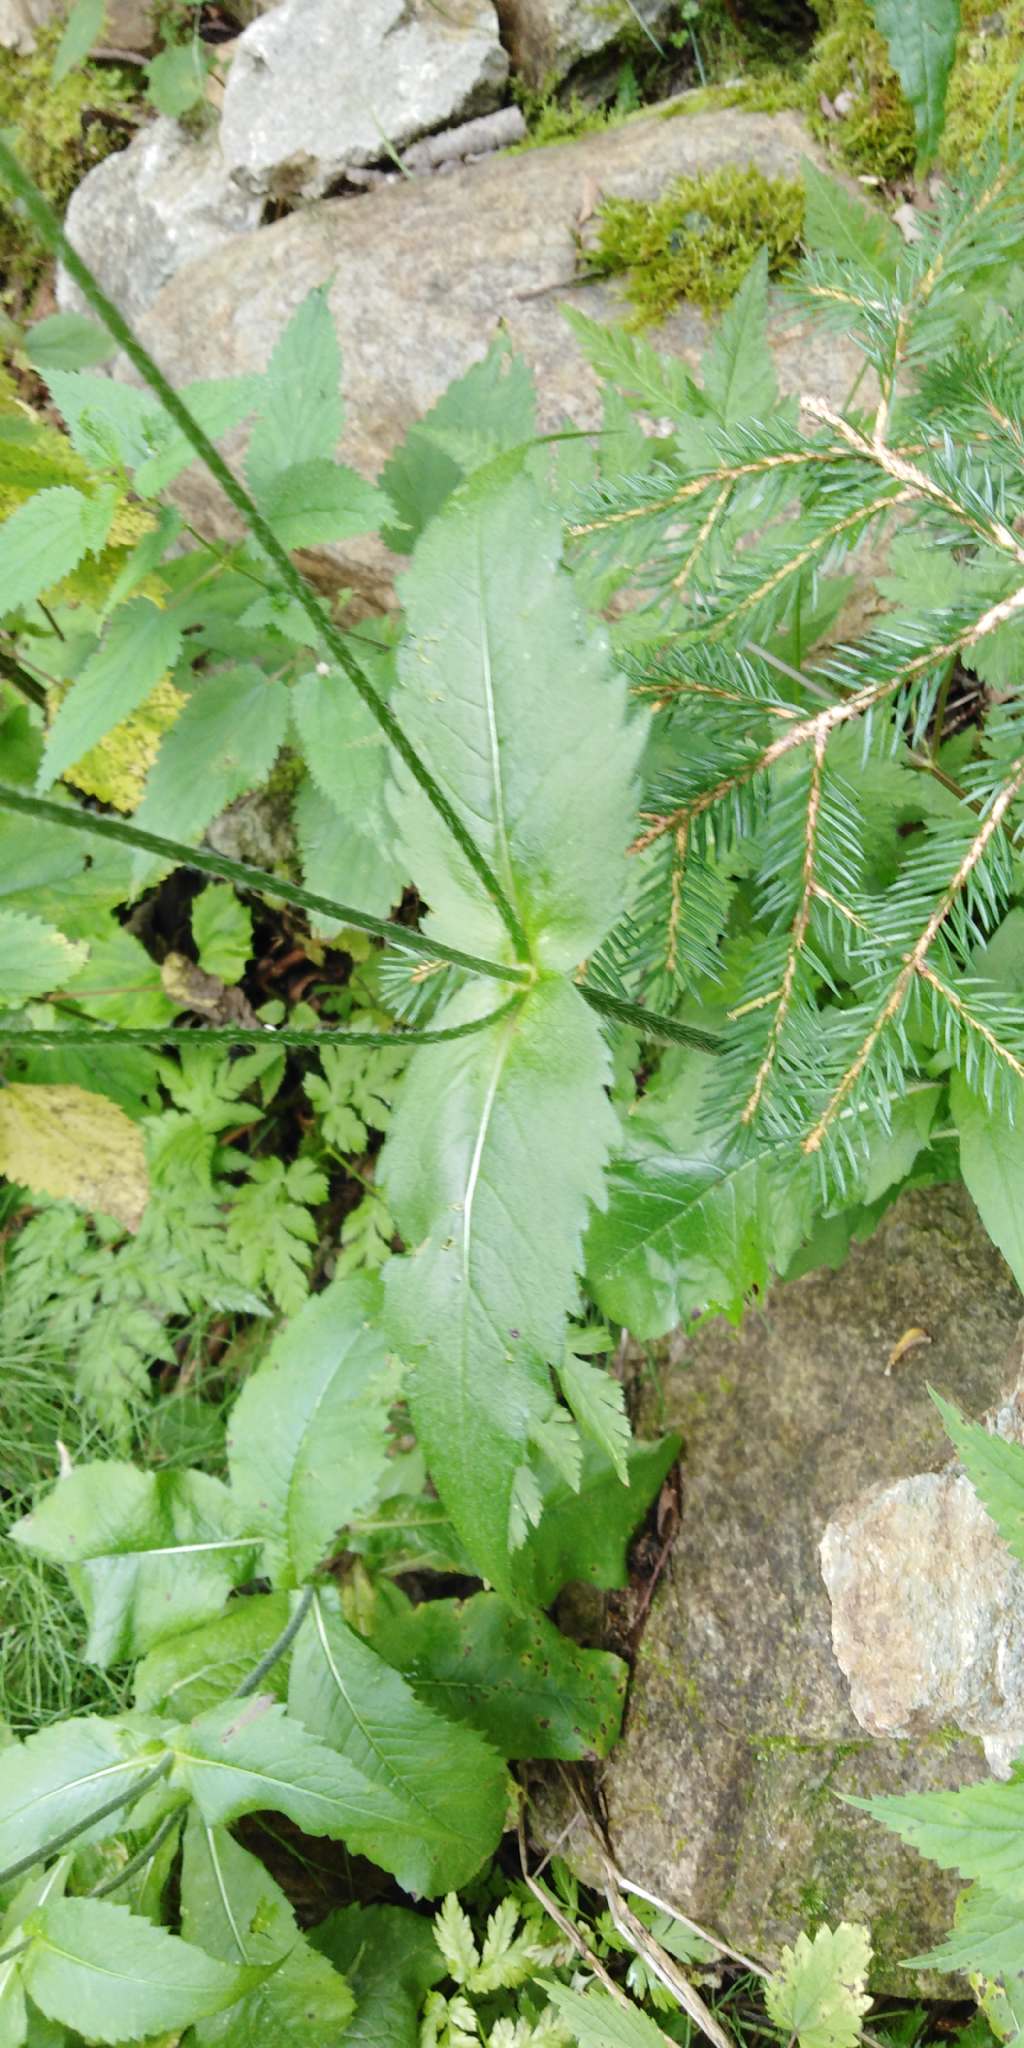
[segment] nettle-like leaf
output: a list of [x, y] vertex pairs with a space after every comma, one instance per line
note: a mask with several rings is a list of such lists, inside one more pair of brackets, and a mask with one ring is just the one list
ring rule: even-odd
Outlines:
[[843, 1922], [834, 1931], [826, 1926], [819, 1927], [812, 1942], [805, 1933], [799, 1934], [793, 1947], [783, 1948], [779, 1966], [765, 1985], [765, 1997], [770, 2016], [787, 2034], [796, 2036], [801, 2048], [854, 2048], [872, 1999], [866, 1990], [866, 1976], [872, 1953], [867, 1928]]
[[258, 418], [250, 438], [246, 460], [247, 481], [259, 501], [280, 475], [296, 465], [330, 456], [339, 438], [344, 416], [341, 394], [341, 357], [325, 285], [308, 293], [278, 339], [260, 389]]
[[380, 480], [398, 516], [398, 523], [384, 528], [383, 538], [400, 553], [409, 553], [420, 533], [468, 472], [499, 453], [523, 446], [534, 437], [536, 400], [532, 377], [524, 360], [512, 353], [504, 336], [497, 337], [483, 359], [452, 383], [423, 419], [416, 421], [387, 461]]
[[501, 1760], [475, 1730], [446, 1719], [418, 1698], [405, 1679], [344, 1623], [336, 1595], [327, 1587], [316, 1595], [293, 1652], [289, 1689], [290, 1712], [357, 1770], [369, 1789], [379, 1791], [381, 1805], [375, 1830], [362, 1833], [363, 1852], [391, 1871], [408, 1890], [432, 1895], [467, 1882], [496, 1847], [504, 1826], [508, 1789]]
[[973, 1487], [1014, 1557], [1024, 1564], [1024, 1447], [965, 1419], [954, 1404], [932, 1393], [946, 1432], [955, 1448]]
[[668, 1434], [655, 1443], [634, 1443], [627, 1454], [628, 1484], [624, 1486], [614, 1463], [595, 1443], [585, 1443], [579, 1484], [574, 1488], [561, 1473], [543, 1465], [540, 1476], [540, 1519], [526, 1537], [521, 1572], [538, 1605], [548, 1607], [567, 1582], [582, 1581], [608, 1589], [625, 1587], [629, 1580], [628, 1553], [631, 1536], [644, 1518], [679, 1455], [680, 1439]]
[[[400, 649], [393, 710], [491, 866], [545, 967], [572, 968], [600, 941], [624, 904], [627, 875], [623, 855], [631, 833], [634, 771], [642, 733], [626, 724], [624, 691], [611, 666], [605, 630], [581, 620], [561, 558], [561, 523], [527, 476], [509, 474], [500, 461], [458, 490], [425, 530], [404, 583], [409, 632]], [[410, 868], [431, 909], [430, 929], [465, 948], [484, 951], [504, 945], [504, 931], [474, 872], [417, 785], [404, 769], [397, 778], [393, 809]]]
[[230, 1590], [255, 1575], [261, 1543], [221, 1482], [195, 1470], [143, 1472], [128, 1464], [110, 1461], [80, 1466], [58, 1482], [49, 1495], [10, 1532], [13, 1540], [46, 1561], [64, 1565], [86, 1613], [90, 1628], [85, 1653], [89, 1660], [102, 1665], [141, 1654], [165, 1638], [219, 1615]]
[[271, 1966], [267, 1975], [238, 2002], [195, 2025], [196, 2048], [278, 2048], [278, 2044], [295, 2044], [295, 2048], [332, 2048], [352, 2017], [355, 2000], [343, 1976], [301, 1936], [287, 1898], [258, 1859], [235, 1842], [225, 1828], [208, 1826], [193, 1812], [186, 1828], [181, 1878], [182, 1934], [227, 1964]]
[[580, 1649], [541, 1615], [518, 1616], [496, 1595], [484, 1591], [466, 1600], [427, 1600], [415, 1606], [395, 1585], [379, 1585], [368, 1635], [375, 1649], [406, 1676], [418, 1697], [444, 1715], [477, 1728], [506, 1758], [584, 1758], [607, 1754], [618, 1734], [625, 1694], [626, 1667], [620, 1659], [605, 1651]]
[[[123, 1791], [127, 1802], [132, 1786], [154, 1765], [154, 1754], [147, 1749], [149, 1734], [117, 1721], [88, 1716], [53, 1724], [24, 1741], [0, 1748], [0, 1865], [5, 1866], [42, 1851], [53, 1836], [85, 1818]], [[81, 1842], [99, 1841], [117, 1831], [120, 1816], [114, 1813], [79, 1836]]]
[[116, 499], [113, 492], [92, 498], [68, 485], [41, 491], [5, 519], [0, 529], [0, 602], [6, 614], [22, 609], [77, 567], [86, 552], [98, 552], [107, 537]]
[[23, 1927], [31, 1946], [20, 1963], [24, 1984], [33, 2001], [47, 2017], [102, 2043], [131, 2042], [166, 2029], [181, 2029], [237, 2001], [266, 1972], [260, 1966], [232, 1967], [121, 1906], [98, 1900], [77, 1898], [52, 1901], [29, 1916]]
[[979, 1973], [990, 1980], [1002, 1976], [1020, 1982], [1020, 1967], [1024, 1946], [1024, 1897], [1015, 1891], [1007, 1895], [973, 1885], [958, 1898], [954, 1928], [944, 1942], [925, 1954], [908, 1960], [908, 1967]]
[[310, 1934], [310, 1943], [346, 1975], [356, 1998], [356, 2010], [345, 2037], [346, 2048], [419, 2048], [419, 2008], [428, 1990], [445, 1974], [445, 1966], [433, 1938], [433, 1922], [418, 1914], [396, 1906], [354, 1904], [334, 1912]]
[[874, 1800], [850, 1799], [850, 1803], [858, 1805], [943, 1869], [954, 1870], [1003, 1896], [1024, 1900], [1024, 1780], [1014, 1779], [1008, 1782], [984, 1781], [956, 1791], [887, 1796]]
[[579, 2048], [665, 2048], [667, 2038], [656, 2024], [635, 2006], [619, 2006], [604, 1989], [594, 1986], [584, 1992], [576, 1991], [567, 1986], [552, 1982], [545, 1986], [549, 1998], [558, 2013], [570, 2026]]
[[263, 1364], [249, 1379], [233, 1411], [229, 1433], [229, 1462], [234, 1499], [261, 1535], [266, 1572], [278, 1586], [300, 1584], [324, 1558], [339, 1529], [371, 1499], [387, 1464], [389, 1411], [397, 1392], [397, 1376], [379, 1326], [381, 1294], [378, 1280], [365, 1276], [338, 1281], [305, 1305], [276, 1338]]
[[62, 700], [47, 739], [39, 781], [41, 789], [47, 789], [105, 736], [145, 702], [161, 679], [173, 668], [181, 645], [182, 626], [173, 612], [161, 609], [147, 597], [138, 597], [116, 611], [102, 640]]
[[[136, 820], [142, 828], [189, 843], [196, 841], [210, 820], [229, 803], [267, 778], [287, 731], [289, 700], [285, 683], [271, 680], [253, 665], [228, 670], [200, 681], [181, 716], [165, 737], [147, 782]], [[136, 888], [144, 886], [160, 863], [153, 855], [136, 854], [133, 877]]]
[[54, 926], [38, 918], [15, 911], [0, 910], [0, 1008], [17, 1008], [31, 998], [62, 987], [79, 973], [89, 955], [87, 944], [73, 942]]
[[[551, 980], [538, 985], [493, 1031], [416, 1052], [410, 1064], [382, 1159], [383, 1186], [411, 1255], [386, 1270], [388, 1326], [399, 1352], [415, 1366], [408, 1391], [418, 1438], [456, 1527], [480, 1568], [499, 1590], [515, 1592], [509, 1561], [510, 1520], [517, 1469], [526, 1458], [534, 1423], [551, 1408], [551, 1380], [541, 1360], [561, 1355], [566, 1315], [574, 1305], [581, 1240], [589, 1205], [602, 1197], [602, 1168], [616, 1128], [606, 1097], [608, 1054], [593, 1015], [570, 983]], [[441, 1013], [452, 1024], [493, 1006], [493, 997], [473, 987]]]

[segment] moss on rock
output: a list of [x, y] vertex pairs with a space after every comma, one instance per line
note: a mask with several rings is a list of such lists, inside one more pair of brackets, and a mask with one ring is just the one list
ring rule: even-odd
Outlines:
[[[0, 128], [11, 131], [21, 160], [51, 202], [62, 210], [72, 191], [91, 168], [130, 139], [125, 119], [134, 104], [132, 84], [115, 69], [87, 64], [75, 68], [54, 85], [51, 73], [63, 26], [59, 20], [38, 32], [35, 50], [27, 56], [0, 49]], [[19, 303], [31, 293], [48, 258], [34, 230], [14, 203], [0, 193], [0, 278], [8, 297]]]
[[753, 166], [732, 165], [698, 177], [678, 179], [656, 200], [613, 199], [602, 207], [599, 238], [588, 262], [599, 275], [627, 274], [626, 291], [636, 311], [628, 324], [637, 327], [663, 318], [682, 297], [707, 309], [726, 304], [734, 296], [759, 248], [767, 248], [770, 271], [777, 273], [796, 257], [803, 223], [804, 195], [802, 184], [792, 179], [767, 177]]

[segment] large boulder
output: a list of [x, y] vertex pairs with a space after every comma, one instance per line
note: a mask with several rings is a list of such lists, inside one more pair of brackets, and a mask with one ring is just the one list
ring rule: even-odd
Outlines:
[[647, 35], [656, 45], [659, 33], [679, 26], [677, 0], [496, 0], [502, 24], [515, 69], [535, 91], [548, 91], [583, 61], [600, 56], [627, 36], [632, 40]]
[[[173, 121], [162, 117], [142, 128], [127, 149], [109, 156], [86, 176], [70, 199], [65, 228], [74, 247], [94, 271], [109, 296], [134, 321], [180, 269], [257, 225], [264, 202], [229, 179], [215, 132], [192, 138]], [[86, 300], [63, 268], [57, 278], [57, 300], [63, 310], [86, 311]]]
[[[879, 1988], [920, 1989], [920, 1975], [900, 1972], [898, 1961], [935, 1943], [951, 1924], [956, 1884], [839, 1797], [959, 1785], [988, 1774], [981, 1743], [955, 1726], [979, 1726], [1000, 1687], [976, 1671], [970, 1712], [949, 1668], [963, 1650], [966, 1635], [909, 1585], [907, 1620], [900, 1619], [899, 1575], [891, 1576], [889, 1602], [842, 1607], [841, 1649], [862, 1680], [904, 1654], [885, 1627], [916, 1631], [918, 1658], [932, 1673], [931, 1711], [910, 1712], [898, 1677], [885, 1734], [865, 1711], [865, 1682], [852, 1694], [833, 1649], [833, 1614], [818, 1551], [827, 1526], [916, 1474], [940, 1474], [952, 1455], [927, 1387], [931, 1383], [977, 1417], [1014, 1396], [1018, 1376], [1020, 1295], [961, 1189], [945, 1188], [902, 1196], [869, 1243], [854, 1247], [845, 1266], [780, 1285], [737, 1331], [718, 1323], [670, 1340], [645, 1421], [682, 1433], [682, 1514], [669, 1568], [656, 1593], [634, 1671], [625, 1738], [604, 1770], [603, 1790], [611, 1839], [622, 1871], [670, 1900], [736, 1947], [766, 1959], [818, 1921], [865, 1920], [874, 1928]], [[1019, 1657], [1020, 1587], [1000, 1616], [991, 1543], [976, 1548], [957, 1547], [946, 1596], [966, 1614], [973, 1592], [986, 1611], [978, 1642], [995, 1665]], [[929, 1336], [891, 1363], [901, 1338], [915, 1325]], [[952, 1527], [949, 1505], [928, 1522], [933, 1536]], [[931, 1560], [936, 1582], [946, 1573], [944, 1554]], [[1009, 1712], [1020, 1711], [1019, 1693], [1010, 1680]], [[926, 1570], [916, 1544], [911, 1577]]]
[[320, 196], [350, 168], [389, 159], [423, 134], [489, 111], [501, 102], [509, 67], [492, 0], [446, 0], [443, 8], [428, 0], [283, 0], [244, 31], [234, 50], [222, 109], [221, 144], [229, 174], [250, 192], [290, 200]]
[[[610, 322], [627, 311], [614, 284], [575, 282], [577, 229], [601, 195], [650, 199], [672, 178], [752, 162], [768, 175], [798, 177], [803, 156], [818, 154], [795, 114], [690, 113], [683, 100], [610, 131], [562, 145], [496, 157], [421, 180], [399, 182], [359, 198], [326, 201], [234, 241], [178, 274], [149, 308], [139, 331], [173, 381], [263, 370], [282, 326], [311, 288], [326, 282], [343, 355], [348, 420], [340, 453], [366, 475], [375, 478], [392, 449], [453, 380], [479, 360], [500, 330], [525, 357], [537, 377], [541, 430], [569, 423], [589, 431], [601, 422], [597, 385], [562, 317], [565, 303]], [[814, 390], [840, 402], [861, 360], [844, 338], [820, 333], [784, 302], [774, 322], [773, 341], [780, 382], [785, 391]], [[706, 338], [706, 322], [694, 307], [682, 304], [652, 337], [659, 347], [695, 363]], [[183, 480], [190, 517], [219, 534], [234, 533], [234, 515], [197, 467]], [[330, 555], [342, 578], [389, 580], [394, 564], [349, 542]]]

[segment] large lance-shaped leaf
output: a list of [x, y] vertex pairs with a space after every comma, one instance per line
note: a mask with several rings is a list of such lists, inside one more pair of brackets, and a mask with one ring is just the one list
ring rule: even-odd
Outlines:
[[[158, 1710], [180, 1721], [200, 1715], [232, 1695], [283, 1632], [289, 1619], [289, 1601], [286, 1593], [252, 1594], [231, 1600], [222, 1616], [195, 1629], [188, 1630], [160, 1644], [135, 1667], [134, 1704], [142, 1710]], [[263, 1684], [265, 1691], [283, 1697], [286, 1686], [286, 1664], [283, 1658], [270, 1667]]]
[[282, 1813], [307, 1835], [343, 1840], [356, 1852], [374, 1856], [389, 1827], [403, 1840], [409, 1829], [407, 1806], [386, 1787], [367, 1778], [355, 1763], [310, 1733], [281, 1707], [263, 1697], [226, 1703], [172, 1736], [175, 1781], [187, 1790], [210, 1826], [227, 1823], [253, 1811], [273, 1810]]
[[136, 2041], [166, 2029], [177, 2030], [238, 2000], [265, 1972], [259, 1966], [231, 1967], [119, 1905], [86, 1898], [56, 1900], [29, 1916], [23, 1927], [32, 1944], [22, 1963], [23, 1982], [31, 1997], [48, 2018], [72, 2027], [91, 2041], [110, 2043]]
[[[12, 1743], [0, 1752], [0, 1867], [40, 1852], [50, 1840], [122, 1794], [127, 1805], [134, 1783], [154, 1767], [154, 1753], [145, 1751], [146, 1735], [113, 1721], [88, 1716], [53, 1724], [21, 1743]], [[79, 1838], [83, 1841], [99, 1841], [119, 1829], [124, 1817], [115, 1812]]]
[[334, 1748], [384, 1795], [379, 1836], [364, 1847], [373, 1860], [392, 1872], [408, 1891], [433, 1895], [464, 1885], [495, 1850], [503, 1830], [507, 1799], [506, 1777], [500, 1758], [475, 1730], [448, 1721], [418, 1699], [406, 1681], [343, 1622], [336, 1593], [326, 1588], [316, 1596], [293, 1653], [289, 1692], [290, 1709], [311, 1731]]
[[888, 45], [890, 58], [914, 114], [921, 155], [926, 161], [933, 156], [941, 138], [947, 88], [960, 27], [960, 0], [870, 0], [875, 20]]
[[[605, 935], [624, 901], [640, 730], [626, 725], [624, 684], [613, 668], [604, 628], [583, 621], [560, 561], [561, 523], [527, 477], [497, 462], [457, 491], [427, 527], [403, 584], [409, 630], [399, 654], [399, 684], [391, 700], [396, 715], [495, 873], [545, 966], [573, 967]], [[505, 938], [496, 912], [448, 831], [407, 773], [398, 776], [393, 806], [411, 872], [432, 911], [432, 929], [462, 946], [486, 952]]]
[[[543, 981], [494, 1030], [416, 1053], [408, 1069], [383, 1160], [385, 1189], [411, 1255], [388, 1270], [389, 1325], [397, 1347], [416, 1367], [410, 1394], [414, 1420], [429, 1466], [458, 1532], [480, 1570], [501, 1591], [517, 1596], [508, 1551], [512, 1489], [540, 1406], [551, 1405], [550, 1380], [541, 1362], [562, 1353], [565, 1318], [575, 1299], [581, 1240], [589, 1204], [602, 1199], [602, 1170], [617, 1127], [605, 1093], [609, 1062], [597, 1023], [570, 982]], [[494, 996], [465, 991], [444, 1014], [450, 1023], [479, 1012]]]
[[338, 1529], [366, 1504], [387, 1464], [388, 1412], [396, 1390], [396, 1377], [379, 1324], [382, 1292], [374, 1276], [341, 1279], [305, 1305], [276, 1339], [264, 1363], [248, 1382], [234, 1410], [229, 1433], [229, 1461], [235, 1500], [264, 1538], [266, 1571], [276, 1584], [286, 1588], [299, 1582], [319, 1564]]
[[98, 1462], [76, 1468], [10, 1532], [14, 1540], [38, 1556], [65, 1566], [89, 1621], [86, 1658], [100, 1664], [140, 1655], [167, 1637], [219, 1615], [230, 1590], [255, 1575], [261, 1544], [249, 1534], [227, 1489], [213, 1477], [194, 1471], [143, 1472], [121, 1461]]
[[352, 2015], [354, 1999], [344, 1977], [301, 1936], [288, 1900], [260, 1861], [235, 1842], [226, 1829], [209, 1827], [193, 1811], [186, 1830], [181, 1881], [182, 1933], [225, 1963], [273, 1965], [271, 1972], [235, 2005], [195, 2025], [196, 2048], [334, 2048]]

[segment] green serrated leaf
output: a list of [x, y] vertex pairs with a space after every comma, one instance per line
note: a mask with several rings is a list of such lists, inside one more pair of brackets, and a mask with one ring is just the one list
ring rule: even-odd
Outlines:
[[[574, 1304], [581, 1237], [589, 1204], [601, 1198], [602, 1167], [615, 1130], [606, 1095], [607, 1055], [597, 1023], [569, 982], [546, 981], [492, 1031], [413, 1055], [381, 1160], [384, 1191], [412, 1254], [387, 1269], [389, 1327], [398, 1350], [417, 1367], [409, 1392], [415, 1425], [431, 1471], [462, 1540], [494, 1587], [516, 1596], [508, 1549], [513, 1486], [535, 1419], [551, 1405], [550, 1379], [540, 1360], [561, 1355], [566, 1315]], [[450, 1023], [478, 1013], [494, 1001], [475, 988], [462, 993], [442, 1014]]]
[[579, 2048], [666, 2048], [666, 2037], [650, 2018], [635, 2006], [621, 2007], [602, 1989], [594, 1986], [582, 1994], [562, 1984], [545, 1982], [544, 1987], [557, 2012], [571, 2027]]
[[760, 248], [736, 294], [721, 319], [701, 365], [703, 394], [722, 426], [731, 427], [741, 420], [765, 417], [777, 402], [777, 386], [773, 358], [766, 339], [768, 295], [768, 249]]
[[252, 953], [253, 914], [229, 884], [213, 884], [207, 886], [193, 905], [191, 923], [201, 968], [207, 973], [221, 978], [225, 983], [234, 984], [240, 980]]
[[[394, 846], [393, 832], [390, 844], [382, 843], [385, 834], [364, 829], [365, 813], [343, 814], [310, 776], [305, 776], [298, 790], [292, 815], [305, 887], [322, 895], [353, 906], [370, 915], [384, 918], [401, 897], [406, 879], [406, 868]], [[309, 916], [313, 931], [331, 939], [341, 928], [340, 923], [316, 911]]]
[[797, 2038], [801, 2048], [854, 2048], [860, 2036], [862, 2021], [872, 2002], [865, 1986], [872, 1950], [867, 1928], [843, 1922], [834, 1930], [821, 1925], [812, 1940], [800, 1932], [793, 1947], [783, 1947], [779, 1966], [764, 1986], [768, 2012], [779, 2027]]
[[849, 1799], [942, 1868], [957, 1871], [1006, 1897], [1024, 1900], [1024, 1779], [1007, 1782], [985, 1781], [955, 1791], [889, 1796], [871, 1800]]
[[0, 1008], [18, 1008], [28, 999], [62, 987], [80, 972], [88, 956], [88, 947], [83, 943], [73, 943], [54, 927], [37, 918], [4, 909], [0, 914]]
[[634, 1443], [628, 1454], [628, 1485], [623, 1485], [612, 1462], [596, 1444], [586, 1443], [578, 1491], [550, 1468], [541, 1475], [541, 1521], [527, 1536], [523, 1559], [538, 1606], [548, 1607], [565, 1584], [580, 1580], [610, 1589], [627, 1585], [629, 1542], [679, 1455], [679, 1438], [669, 1434], [655, 1443]]
[[121, 1906], [85, 1898], [57, 1900], [35, 1912], [24, 1924], [32, 1945], [21, 1965], [28, 1994], [48, 2018], [73, 2027], [92, 2041], [112, 2044], [141, 2039], [163, 2029], [180, 2029], [233, 2003], [265, 1973], [257, 1967], [232, 1968]]
[[144, 703], [163, 676], [174, 666], [181, 643], [181, 627], [173, 613], [160, 608], [145, 597], [138, 597], [115, 612], [102, 641], [62, 701], [46, 740], [38, 787], [45, 791], [110, 731]]
[[[254, 1594], [231, 1601], [224, 1613], [212, 1621], [176, 1635], [149, 1652], [135, 1668], [134, 1703], [142, 1710], [158, 1709], [181, 1720], [201, 1715], [231, 1696], [281, 1634], [288, 1622], [288, 1600], [284, 1594]], [[284, 1698], [287, 1681], [287, 1665], [283, 1658], [266, 1675], [263, 1689]]]
[[976, 1492], [1014, 1557], [1024, 1563], [1024, 1447], [965, 1420], [957, 1407], [934, 1393], [932, 1397], [939, 1411], [946, 1431]]
[[229, 1432], [229, 1460], [234, 1498], [261, 1530], [267, 1574], [281, 1587], [299, 1584], [321, 1562], [338, 1530], [371, 1499], [387, 1464], [389, 1410], [396, 1396], [397, 1378], [380, 1325], [381, 1294], [378, 1280], [366, 1275], [338, 1281], [310, 1301], [276, 1338], [264, 1363], [249, 1379], [233, 1411]]
[[182, 1933], [225, 1963], [272, 1966], [271, 1972], [237, 2004], [195, 2025], [196, 2048], [286, 2048], [333, 2048], [352, 2016], [355, 2000], [343, 1976], [300, 1935], [291, 1906], [262, 1863], [233, 1840], [225, 1828], [207, 1826], [194, 1812], [186, 1828], [181, 1880]]
[[340, 393], [341, 358], [325, 285], [310, 292], [289, 321], [274, 348], [258, 399], [259, 416], [250, 438], [245, 468], [251, 489], [260, 501], [279, 474], [295, 465], [331, 458], [342, 429], [343, 409]]
[[433, 408], [409, 430], [403, 442], [391, 453], [380, 481], [398, 515], [399, 524], [386, 527], [382, 537], [399, 553], [409, 553], [416, 539], [475, 462], [527, 443], [535, 433], [535, 393], [529, 369], [521, 357], [512, 355], [504, 337], [497, 338], [484, 358], [449, 386]]
[[0, 605], [5, 615], [21, 610], [76, 568], [86, 553], [99, 551], [106, 537], [113, 512], [113, 502], [109, 497], [90, 499], [69, 485], [40, 491], [6, 518], [0, 528]]
[[316, 1595], [293, 1652], [289, 1689], [289, 1708], [302, 1724], [339, 1752], [381, 1796], [380, 1816], [372, 1835], [362, 1834], [363, 1850], [411, 1891], [434, 1895], [467, 1882], [494, 1851], [504, 1826], [508, 1790], [502, 1761], [473, 1729], [447, 1721], [418, 1699], [406, 1681], [343, 1622], [336, 1594], [326, 1587]]
[[908, 1960], [906, 1967], [980, 1973], [987, 1978], [1020, 1977], [1021, 1960], [1024, 1955], [1024, 1899], [973, 1887], [961, 1895], [957, 1903], [955, 1926], [946, 1940], [926, 1954]]
[[505, 1757], [578, 1759], [607, 1754], [618, 1735], [625, 1693], [626, 1666], [608, 1652], [581, 1649], [540, 1615], [519, 1616], [494, 1594], [482, 1592], [466, 1600], [428, 1600], [414, 1606], [395, 1586], [380, 1585], [369, 1634], [375, 1649], [406, 1676], [417, 1695], [438, 1712], [477, 1728]]
[[[256, 667], [239, 667], [201, 681], [179, 719], [166, 735], [148, 779], [136, 820], [143, 829], [194, 843], [210, 820], [239, 796], [267, 778], [285, 735], [288, 717], [288, 691], [282, 681], [269, 681]], [[142, 886], [159, 864], [152, 855], [137, 855], [133, 872], [136, 887]]]
[[679, 358], [660, 353], [641, 337], [620, 326], [596, 321], [567, 305], [562, 312], [595, 372], [621, 392], [634, 407], [656, 417], [688, 422], [707, 414], [708, 406], [692, 375]]
[[386, 514], [387, 502], [381, 492], [348, 467], [322, 455], [292, 464], [272, 477], [261, 490], [261, 509], [279, 541], [288, 548], [300, 548], [343, 539], [377, 528]]
[[804, 231], [804, 243], [810, 250], [833, 255], [850, 262], [885, 286], [892, 285], [905, 246], [897, 229], [880, 207], [854, 194], [842, 181], [819, 170], [807, 157], [802, 166], [806, 197]]
[[426, 1992], [445, 1974], [444, 1964], [434, 1941], [431, 1920], [400, 1907], [351, 1905], [336, 1911], [310, 1933], [310, 1940], [348, 1979], [356, 1998], [356, 2010], [345, 2037], [346, 2048], [419, 2048], [419, 2010]]
[[[127, 1800], [132, 1784], [154, 1765], [154, 1753], [143, 1753], [148, 1737], [117, 1722], [87, 1716], [53, 1724], [21, 1743], [13, 1743], [0, 1750], [0, 1865], [7, 1865], [43, 1849], [56, 1834], [82, 1820], [123, 1790]], [[122, 1818], [117, 1812], [79, 1837], [83, 1843], [102, 1840], [118, 1830]]]
[[190, 1470], [143, 1472], [126, 1463], [110, 1461], [78, 1466], [9, 1532], [12, 1539], [34, 1554], [65, 1566], [90, 1623], [85, 1657], [102, 1665], [141, 1654], [165, 1638], [218, 1615], [231, 1589], [254, 1575], [261, 1550], [221, 1481]]
[[33, 368], [43, 375], [54, 369], [71, 371], [90, 367], [107, 360], [118, 351], [116, 342], [88, 316], [77, 313], [56, 313], [36, 322], [28, 329], [25, 342], [25, 352]]
[[[392, 699], [396, 716], [491, 865], [545, 967], [573, 967], [605, 935], [624, 902], [639, 728], [626, 725], [624, 686], [612, 667], [604, 628], [583, 622], [561, 563], [561, 521], [525, 475], [506, 476], [498, 464], [464, 485], [426, 528], [404, 583], [409, 631], [399, 650], [399, 684]], [[464, 947], [494, 950], [506, 942], [497, 914], [445, 826], [403, 769], [392, 804], [410, 869], [431, 908], [431, 931]]]
[[574, 1351], [571, 1342], [565, 1348], [558, 1370], [562, 1390], [579, 1426], [608, 1456], [623, 1484], [627, 1484], [627, 1458], [632, 1436], [622, 1385], [610, 1372], [595, 1365]]
[[915, 116], [921, 158], [926, 162], [934, 156], [942, 134], [947, 85], [952, 68], [961, 21], [959, 0], [868, 0], [878, 28], [887, 41], [890, 58]]

